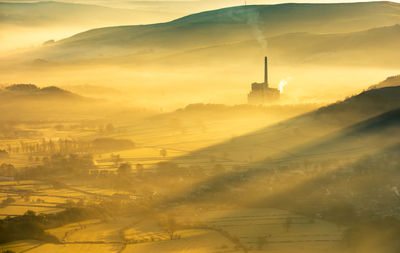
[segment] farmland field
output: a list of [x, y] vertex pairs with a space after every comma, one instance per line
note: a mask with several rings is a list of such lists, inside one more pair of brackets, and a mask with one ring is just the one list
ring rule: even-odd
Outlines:
[[[190, 220], [190, 227], [177, 229], [175, 233], [177, 237], [171, 240], [168, 235], [159, 225], [155, 218], [138, 220], [133, 217], [124, 217], [107, 221], [93, 220], [77, 223], [54, 229], [48, 230], [49, 233], [55, 235], [61, 240], [61, 244], [44, 244], [26, 252], [71, 252], [71, 250], [78, 252], [84, 252], [88, 250], [96, 250], [96, 252], [158, 252], [162, 253], [177, 252], [196, 252], [201, 253], [234, 252], [293, 252], [289, 250], [294, 247], [301, 252], [320, 251], [330, 252], [335, 248], [339, 250], [343, 229], [333, 224], [319, 220], [311, 220], [305, 217], [285, 211], [274, 209], [222, 209], [211, 211], [187, 211], [186, 215], [176, 217], [182, 222]], [[7, 246], [16, 250], [24, 243], [28, 245], [29, 241]], [[293, 220], [289, 228], [285, 227], [285, 221], [289, 217]]]

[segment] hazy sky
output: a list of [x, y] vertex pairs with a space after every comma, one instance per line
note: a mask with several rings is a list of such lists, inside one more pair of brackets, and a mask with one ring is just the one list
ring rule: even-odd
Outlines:
[[[290, 2], [309, 3], [321, 3], [344, 2], [360, 2], [362, 1], [350, 0], [284, 0], [171, 0], [100, 0], [57, 0], [55, 1], [62, 2], [92, 4], [116, 8], [126, 8], [145, 11], [151, 11], [165, 13], [170, 13], [175, 15], [174, 18], [184, 15], [186, 15], [202, 11], [234, 6], [248, 4], [248, 5], [255, 4], [274, 4]], [[23, 0], [0, 0], [0, 2], [37, 2], [39, 1]], [[392, 2], [400, 2], [400, 0], [396, 0]], [[363, 0], [366, 1], [373, 1], [371, 0]]]
[[[167, 16], [169, 18], [159, 19], [160, 22], [199, 12], [216, 9], [247, 4], [249, 5], [254, 4], [274, 4], [290, 2], [299, 2], [320, 3], [343, 2], [357, 2], [354, 0], [310, 0], [171, 0], [99, 0], [55, 0], [61, 2], [77, 3], [92, 4], [116, 8], [124, 8], [133, 9], [138, 11], [155, 12], [159, 13], [163, 16]], [[0, 2], [37, 2], [39, 1], [21, 0], [0, 0]], [[400, 0], [397, 0], [393, 2], [400, 2]], [[364, 0], [368, 2], [373, 0]]]
[[[364, 1], [346, 0], [283, 0], [172, 0], [174, 1], [166, 0], [55, 0], [61, 2], [68, 2], [79, 3], [94, 4], [110, 6], [118, 7], [121, 6], [132, 6], [145, 5], [154, 6], [158, 5], [161, 6], [165, 6], [165, 4], [169, 4], [178, 5], [178, 4], [198, 6], [211, 5], [223, 5], [230, 6], [247, 3], [248, 4], [272, 4], [290, 2], [303, 2], [318, 3], [341, 2], [362, 2]], [[0, 2], [38, 2], [40, 1], [18, 0], [0, 0]], [[400, 2], [400, 0], [395, 0], [391, 2]], [[363, 0], [366, 1], [377, 1], [375, 0]]]

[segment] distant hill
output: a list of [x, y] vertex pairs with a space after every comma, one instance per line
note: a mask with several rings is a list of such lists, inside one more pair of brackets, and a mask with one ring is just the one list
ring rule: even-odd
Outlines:
[[33, 84], [13, 84], [15, 85], [8, 86], [1, 90], [0, 91], [0, 96], [4, 99], [46, 99], [44, 100], [51, 99], [67, 99], [80, 100], [84, 100], [84, 98], [78, 95], [63, 89], [59, 88], [55, 86], [51, 86], [42, 88], [40, 88]]
[[[260, 42], [256, 39], [234, 43], [229, 43], [194, 49], [167, 56], [158, 61], [170, 64], [193, 64], [205, 62], [211, 58], [213, 62], [223, 63], [239, 59], [243, 61], [251, 59], [255, 59], [266, 53], [278, 64], [289, 64], [293, 65], [304, 64], [333, 65], [337, 65], [341, 66], [346, 65], [371, 66], [379, 64], [379, 66], [399, 66], [397, 59], [400, 54], [400, 25], [393, 25], [357, 32], [330, 34], [296, 33], [285, 34], [273, 37], [265, 37], [265, 41], [269, 43], [266, 51], [260, 47]], [[191, 63], [190, 59], [197, 59]]]
[[371, 89], [376, 89], [386, 87], [400, 86], [400, 75], [395, 75], [397, 76], [393, 76], [389, 77], [385, 80], [377, 84], [370, 87], [368, 88]]
[[11, 3], [0, 2], [0, 24], [3, 25], [30, 26], [54, 26], [56, 27], [61, 25], [66, 26], [89, 26], [87, 25], [97, 26], [139, 23], [151, 23], [158, 18], [159, 13], [152, 12], [118, 9], [99, 6], [86, 4], [70, 3], [51, 1], [42, 1], [40, 2]]
[[100, 99], [82, 96], [64, 89], [54, 86], [50, 86], [41, 88], [33, 84], [14, 84], [0, 89], [0, 121], [41, 120], [52, 120], [56, 121], [73, 120], [86, 120], [103, 118], [106, 115], [116, 115], [122, 111], [121, 115], [127, 113], [131, 113], [129, 117], [146, 117], [153, 114], [153, 112], [140, 108], [136, 108], [113, 103], [104, 99]]
[[[364, 3], [330, 4], [287, 4], [233, 7], [190, 15], [170, 22], [150, 25], [109, 27], [90, 30], [56, 42], [29, 55], [33, 59], [40, 58], [45, 60], [65, 62], [71, 61], [104, 60], [110, 63], [130, 62], [169, 63], [178, 64], [184, 61], [195, 63], [215, 61], [225, 63], [240, 57], [244, 62], [266, 53], [284, 62], [301, 63], [344, 63], [368, 65], [377, 64], [376, 60], [385, 64], [399, 64], [394, 60], [388, 61], [389, 57], [395, 58], [400, 39], [400, 15], [400, 4], [388, 2], [369, 2]], [[371, 50], [368, 54], [363, 53], [366, 49]], [[196, 57], [196, 61], [187, 61]]]

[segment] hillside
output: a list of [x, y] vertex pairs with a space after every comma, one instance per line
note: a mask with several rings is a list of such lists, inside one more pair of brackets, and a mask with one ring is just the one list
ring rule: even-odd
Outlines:
[[[398, 62], [396, 60], [399, 53], [400, 35], [400, 25], [381, 27], [358, 32], [330, 34], [296, 33], [292, 33], [271, 37], [266, 37], [265, 40], [268, 44], [268, 49], [264, 51], [260, 45], [259, 41], [255, 39], [242, 42], [222, 44], [190, 50], [166, 56], [160, 59], [160, 63], [176, 64], [178, 65], [195, 58], [197, 61], [190, 64], [203, 63], [209, 60], [212, 56], [212, 62], [221, 64], [238, 59], [245, 61], [256, 59], [261, 55], [266, 53], [278, 64], [288, 64], [292, 65], [305, 64], [332, 65], [341, 66], [345, 65], [362, 66], [375, 66], [379, 63], [382, 66], [397, 66]], [[364, 54], [367, 49], [368, 54]]]
[[[183, 165], [187, 159], [204, 159], [212, 156], [215, 164], [223, 164], [243, 162], [244, 166], [225, 167], [226, 172], [217, 174], [190, 187], [187, 194], [178, 194], [170, 201], [215, 201], [215, 203], [232, 198], [240, 199], [240, 205], [250, 206], [280, 208], [306, 214], [310, 217], [319, 217], [339, 223], [351, 222], [358, 219], [362, 220], [372, 214], [378, 217], [391, 216], [398, 216], [397, 205], [398, 197], [396, 187], [400, 175], [396, 169], [398, 167], [400, 120], [399, 87], [394, 87], [367, 91], [344, 101], [307, 114], [265, 128], [220, 144], [208, 147], [172, 161]], [[374, 185], [373, 191], [370, 185]]]
[[[356, 160], [384, 149], [391, 145], [398, 143], [398, 138], [392, 138], [398, 135], [399, 122], [397, 118], [398, 114], [400, 91], [400, 87], [390, 87], [365, 92], [335, 104], [320, 109], [267, 127], [242, 136], [233, 138], [225, 142], [195, 151], [187, 155], [173, 160], [179, 164], [194, 160], [199, 162], [208, 157], [213, 157], [216, 164], [235, 163], [244, 163], [243, 168], [236, 172], [232, 171], [233, 177], [240, 176], [243, 169], [254, 169], [260, 173], [267, 172], [271, 169], [294, 167], [290, 164], [308, 164], [312, 167], [310, 163], [317, 164], [325, 163], [329, 164], [335, 161], [345, 163]], [[378, 116], [390, 111], [394, 111], [385, 115]], [[234, 178], [229, 180], [236, 182]]]
[[[109, 27], [90, 30], [59, 41], [29, 54], [30, 60], [38, 58], [58, 62], [85, 61], [98, 61], [112, 64], [145, 62], [152, 64], [156, 61], [161, 64], [179, 64], [183, 62], [202, 63], [226, 63], [240, 57], [244, 61], [252, 61], [258, 56], [267, 53], [282, 63], [320, 63], [367, 65], [377, 64], [396, 65], [398, 61], [390, 60], [394, 52], [398, 52], [400, 37], [400, 13], [400, 4], [387, 2], [371, 2], [367, 3], [335, 4], [288, 4], [233, 7], [191, 15], [170, 22], [150, 25]], [[371, 51], [368, 55], [362, 52], [367, 49]], [[195, 62], [187, 60], [197, 58]]]
[[[168, 46], [158, 45], [153, 45], [148, 41], [144, 43], [139, 39], [133, 39], [132, 43], [125, 40], [126, 44], [114, 45], [112, 49], [106, 45], [110, 42], [99, 39], [66, 40], [57, 43], [32, 54], [31, 59], [35, 57], [55, 62], [94, 61], [103, 62], [111, 64], [130, 63], [159, 64], [165, 66], [186, 66], [206, 64], [227, 64], [238, 59], [244, 62], [253, 62], [266, 52], [277, 64], [285, 65], [312, 64], [341, 66], [345, 65], [360, 66], [378, 66], [397, 67], [399, 63], [396, 59], [400, 56], [400, 25], [376, 28], [359, 32], [332, 34], [293, 33], [272, 37], [265, 37], [265, 41], [268, 42], [268, 49], [264, 50], [257, 39], [247, 40], [242, 42], [218, 44], [210, 46], [189, 49], [187, 44], [175, 49], [175, 42]], [[89, 48], [89, 44], [93, 44], [97, 46]], [[140, 47], [142, 51], [135, 51]], [[368, 50], [368, 54], [363, 53]]]
[[[32, 84], [17, 84], [8, 86], [0, 90], [0, 112], [2, 116], [1, 121], [20, 120], [55, 119], [65, 119], [73, 117], [80, 117], [80, 115], [92, 115], [95, 109], [99, 107], [99, 101], [81, 96], [66, 90], [54, 86], [50, 86], [41, 88]], [[85, 111], [91, 111], [91, 114]]]
[[120, 5], [115, 5], [115, 3], [111, 3], [111, 7], [106, 7], [94, 5], [95, 1], [91, 1], [86, 4], [76, 2], [46, 1], [0, 1], [0, 26], [3, 33], [8, 35], [0, 37], [0, 51], [2, 55], [23, 48], [37, 47], [43, 44], [49, 45], [56, 40], [71, 36], [82, 31], [99, 27], [122, 25], [147, 24], [164, 21], [169, 21], [182, 15], [176, 13], [156, 10], [136, 9], [119, 9]]
[[[263, 35], [274, 36], [281, 34], [296, 32], [330, 33], [351, 32], [400, 23], [400, 17], [396, 16], [400, 13], [400, 5], [388, 2], [375, 2], [371, 3], [333, 4], [288, 4], [236, 7], [228, 8], [191, 15], [167, 23], [144, 26], [113, 27], [97, 29], [82, 33], [60, 42], [67, 43], [94, 39], [105, 42], [109, 45], [123, 44], [140, 36], [140, 40], [132, 42], [139, 42], [152, 37], [154, 44], [159, 43], [166, 44], [170, 41], [181, 40], [181, 43], [186, 43], [186, 39], [192, 40], [192, 44], [202, 46], [219, 42], [234, 42], [247, 37], [255, 37], [254, 32], [259, 32]], [[171, 37], [178, 32], [180, 37]], [[224, 31], [223, 37], [218, 33]], [[107, 36], [109, 40], [104, 41]]]
[[12, 2], [13, 3], [0, 2], [0, 25], [29, 26], [33, 27], [38, 26], [51, 26], [56, 27], [61, 25], [68, 26], [92, 26], [101, 25], [99, 26], [137, 23], [150, 23], [156, 21], [158, 13], [152, 12], [129, 10], [112, 8], [86, 4], [69, 3], [50, 1], [45, 1], [41, 2], [24, 2], [20, 3]]
[[377, 84], [370, 87], [368, 88], [371, 89], [376, 89], [386, 87], [400, 86], [400, 75], [395, 75], [397, 76], [393, 76], [389, 77], [385, 80]]

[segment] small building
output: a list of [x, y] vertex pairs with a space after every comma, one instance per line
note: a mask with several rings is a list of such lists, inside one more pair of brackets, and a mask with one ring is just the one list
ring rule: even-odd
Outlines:
[[265, 57], [265, 61], [264, 82], [262, 83], [252, 83], [251, 87], [251, 91], [248, 95], [248, 103], [251, 104], [262, 104], [275, 102], [279, 100], [280, 96], [280, 92], [278, 89], [269, 87], [268, 76], [268, 59], [269, 58]]

